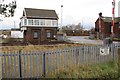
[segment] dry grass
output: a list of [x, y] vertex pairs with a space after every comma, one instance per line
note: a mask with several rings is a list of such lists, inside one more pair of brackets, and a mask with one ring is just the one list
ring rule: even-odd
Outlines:
[[[21, 50], [24, 51], [47, 51], [51, 50], [62, 49], [71, 47], [75, 47], [84, 45], [91, 46], [91, 45], [92, 44], [74, 44], [70, 43], [72, 44], [63, 44], [49, 45], [34, 45], [20, 46], [2, 46], [1, 49], [2, 52], [7, 52], [12, 51], [12, 52]], [[92, 46], [96, 46], [94, 45], [92, 45]]]

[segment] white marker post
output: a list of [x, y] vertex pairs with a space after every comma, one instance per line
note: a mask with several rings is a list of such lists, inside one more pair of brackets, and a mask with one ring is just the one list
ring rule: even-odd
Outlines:
[[114, 23], [115, 11], [115, 0], [113, 0], [112, 5], [112, 23], [111, 32], [112, 34], [111, 35], [113, 39], [114, 36]]

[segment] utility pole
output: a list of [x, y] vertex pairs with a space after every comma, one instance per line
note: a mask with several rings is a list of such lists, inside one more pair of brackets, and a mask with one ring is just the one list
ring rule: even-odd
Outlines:
[[82, 17], [81, 27], [84, 28], [83, 18], [84, 19], [83, 17]]
[[62, 18], [63, 14], [62, 16], [63, 9], [63, 5], [61, 5], [61, 29], [62, 27]]

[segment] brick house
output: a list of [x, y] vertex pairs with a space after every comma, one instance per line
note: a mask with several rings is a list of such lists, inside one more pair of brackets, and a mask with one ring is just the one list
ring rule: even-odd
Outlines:
[[38, 9], [29, 8], [26, 8], [23, 10], [23, 14], [21, 18], [19, 19], [21, 19], [20, 26], [21, 30], [25, 31], [24, 32], [23, 35], [24, 33], [24, 41], [28, 43], [36, 44], [40, 44], [40, 43], [52, 40], [56, 38], [57, 31], [58, 25], [58, 17], [55, 11], [55, 10]]
[[[99, 34], [99, 38], [102, 39], [108, 37], [112, 36], [111, 35], [111, 25], [112, 17], [101, 17], [97, 19], [95, 23], [95, 31], [97, 36], [97, 31]], [[114, 37], [120, 37], [120, 33], [119, 22], [120, 18], [116, 17], [114, 20], [114, 24], [115, 22], [113, 31], [114, 33]], [[99, 21], [99, 19], [100, 19], [100, 20]]]

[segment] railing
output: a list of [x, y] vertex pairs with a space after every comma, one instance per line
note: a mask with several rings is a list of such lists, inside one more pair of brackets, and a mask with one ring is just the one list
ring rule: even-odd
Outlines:
[[120, 44], [113, 44], [109, 46], [109, 54], [105, 55], [101, 55], [100, 53], [100, 49], [104, 46], [86, 46], [74, 47], [66, 48], [62, 50], [58, 49], [54, 51], [27, 51], [23, 52], [22, 50], [14, 52], [5, 52], [0, 56], [2, 59], [2, 77], [5, 78], [29, 78], [34, 77], [38, 78], [43, 77], [47, 77], [47, 75], [51, 74], [60, 73], [58, 72], [62, 70], [66, 71], [70, 69], [70, 68], [74, 68], [74, 66], [79, 65], [90, 65], [103, 63], [117, 59], [118, 48], [120, 47]]

